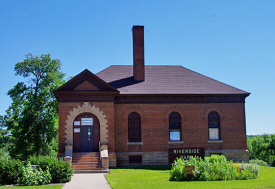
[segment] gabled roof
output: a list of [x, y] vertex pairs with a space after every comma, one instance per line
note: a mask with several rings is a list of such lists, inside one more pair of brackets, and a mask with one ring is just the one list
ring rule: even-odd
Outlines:
[[55, 93], [62, 92], [67, 92], [71, 91], [78, 92], [89, 92], [87, 91], [93, 92], [91, 91], [97, 92], [101, 91], [102, 92], [109, 92], [113, 91], [118, 92], [118, 90], [110, 85], [94, 74], [87, 69], [86, 69], [80, 73], [67, 82], [63, 85], [54, 91]]
[[121, 94], [193, 94], [191, 95], [204, 94], [223, 95], [234, 94], [247, 96], [251, 94], [244, 91], [228, 85], [223, 83], [190, 70], [181, 66], [145, 66], [145, 81], [139, 82], [133, 80], [133, 66], [127, 65], [113, 65], [109, 67], [96, 74], [97, 76], [113, 87], [119, 90]]

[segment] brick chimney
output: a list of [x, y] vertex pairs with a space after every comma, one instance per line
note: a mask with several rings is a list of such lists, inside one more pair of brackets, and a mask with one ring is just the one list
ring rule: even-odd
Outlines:
[[132, 30], [133, 34], [133, 77], [135, 81], [143, 81], [145, 80], [145, 76], [144, 57], [144, 26], [133, 26]]

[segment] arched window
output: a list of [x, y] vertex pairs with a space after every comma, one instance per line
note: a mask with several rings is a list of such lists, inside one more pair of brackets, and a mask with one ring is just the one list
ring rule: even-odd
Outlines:
[[217, 112], [213, 111], [209, 113], [208, 118], [209, 135], [209, 140], [219, 140], [221, 139], [220, 134], [220, 116]]
[[169, 116], [169, 129], [170, 137], [170, 141], [181, 141], [181, 118], [180, 114], [176, 112], [172, 112]]
[[129, 113], [128, 120], [128, 142], [141, 142], [141, 119], [139, 114], [135, 112], [134, 112], [130, 114]]

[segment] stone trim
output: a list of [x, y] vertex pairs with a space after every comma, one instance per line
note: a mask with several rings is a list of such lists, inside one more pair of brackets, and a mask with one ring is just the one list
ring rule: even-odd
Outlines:
[[82, 106], [80, 105], [75, 108], [74, 107], [72, 111], [70, 111], [66, 121], [64, 122], [66, 123], [65, 128], [65, 144], [73, 146], [73, 122], [74, 120], [79, 114], [88, 112], [93, 114], [98, 118], [100, 125], [100, 143], [103, 145], [108, 143], [108, 128], [106, 116], [103, 111], [99, 109], [100, 108], [93, 105], [92, 107], [89, 102], [84, 102]]
[[210, 154], [215, 153], [219, 153], [225, 156], [227, 160], [231, 160], [235, 162], [249, 162], [249, 154], [248, 150], [232, 149], [230, 150], [206, 150], [205, 152], [205, 156], [210, 156]]
[[114, 152], [110, 152], [108, 153], [109, 157], [109, 167], [117, 167], [117, 160], [116, 153]]
[[223, 141], [221, 140], [208, 140], [209, 145], [211, 143], [223, 143]]
[[143, 145], [143, 142], [128, 142], [127, 140], [127, 145]]
[[[120, 166], [129, 166], [129, 156], [132, 155], [142, 155], [142, 165], [169, 165], [169, 156], [168, 151], [152, 151], [150, 152], [116, 152], [116, 157], [117, 165]], [[205, 152], [205, 156], [210, 156], [210, 154], [217, 153], [224, 155], [227, 159], [228, 160], [232, 160], [235, 162], [248, 162], [249, 160], [249, 154], [247, 150], [233, 149], [231, 150], [206, 150]], [[110, 162], [110, 168], [111, 166], [111, 160]]]
[[205, 152], [205, 156], [210, 156], [210, 154], [223, 154], [224, 150], [206, 150]]
[[72, 146], [70, 145], [66, 145], [65, 148], [65, 157], [72, 157]]
[[167, 165], [169, 164], [168, 157], [168, 152], [164, 151], [157, 151], [153, 152], [118, 152], [116, 153], [117, 157], [117, 162], [118, 166], [129, 166], [129, 156], [134, 155], [142, 155], [142, 164], [138, 164], [141, 165]]
[[72, 162], [72, 157], [68, 156], [66, 157], [64, 157], [64, 161], [71, 163], [70, 164], [71, 166]]
[[168, 145], [173, 144], [184, 144], [184, 142], [182, 141], [168, 141]]

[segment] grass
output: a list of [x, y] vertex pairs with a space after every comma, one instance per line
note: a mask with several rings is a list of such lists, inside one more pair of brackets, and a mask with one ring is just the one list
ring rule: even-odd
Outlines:
[[51, 185], [35, 186], [11, 186], [13, 187], [9, 186], [0, 186], [0, 189], [16, 188], [17, 189], [17, 188], [20, 189], [60, 189], [64, 186], [61, 184], [59, 185]]
[[247, 188], [251, 189], [252, 188], [262, 189], [267, 188], [275, 188], [275, 167], [269, 167], [259, 166], [259, 178], [251, 180], [222, 181], [201, 181], [187, 182], [189, 181], [181, 182], [169, 181], [170, 167], [154, 167], [124, 168], [120, 168], [110, 169], [110, 174], [105, 176], [112, 189], [125, 189], [123, 188], [131, 189], [135, 189], [140, 188], [144, 189], [161, 188], [174, 188], [172, 189], [181, 188], [196, 188], [211, 189], [240, 188], [242, 189]]

